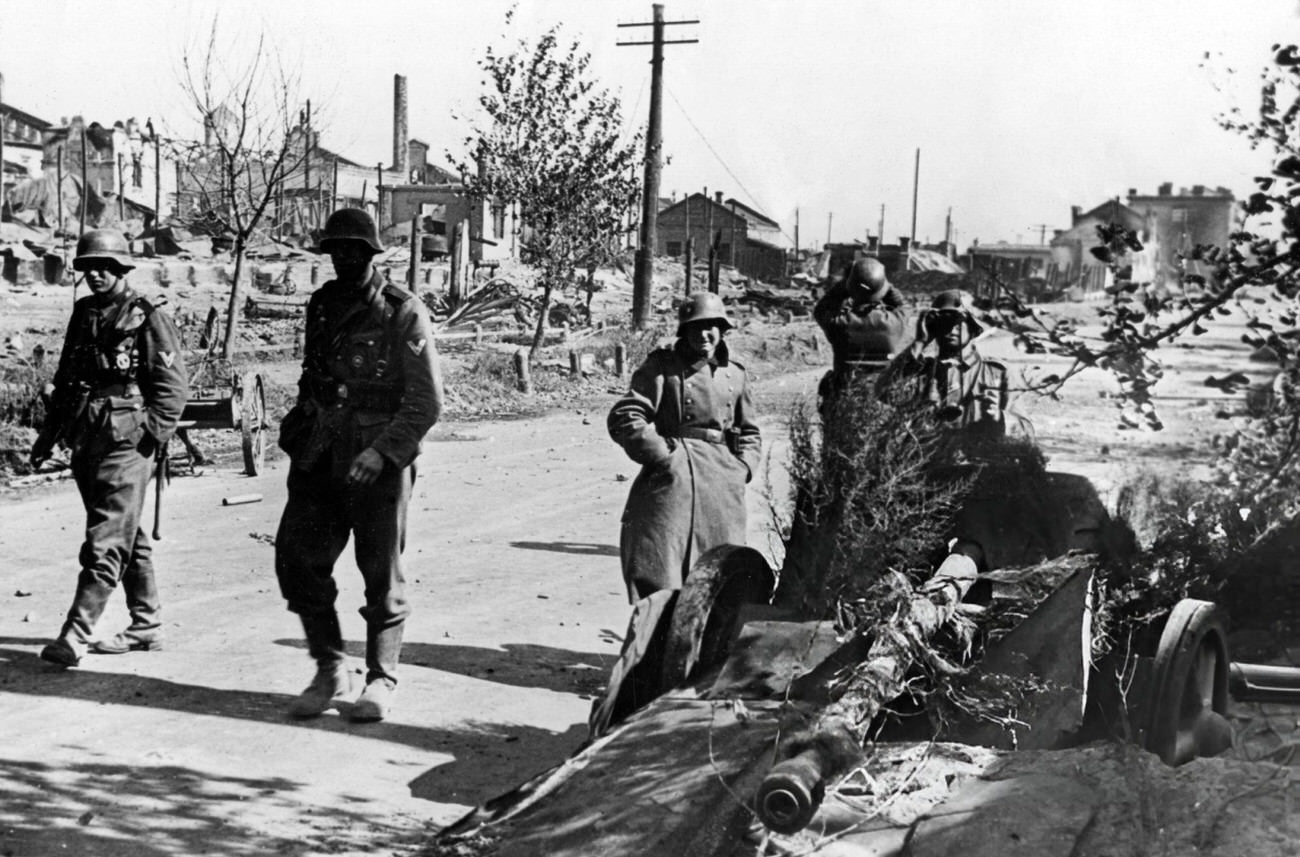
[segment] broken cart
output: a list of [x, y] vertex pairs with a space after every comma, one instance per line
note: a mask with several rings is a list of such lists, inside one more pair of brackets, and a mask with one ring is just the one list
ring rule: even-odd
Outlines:
[[[220, 356], [220, 320], [216, 308], [209, 311], [198, 345], [201, 356], [190, 365], [190, 396], [185, 405], [177, 428], [184, 432], [193, 429], [236, 430], [240, 435], [245, 474], [255, 476], [264, 470], [267, 425], [265, 387], [262, 376], [256, 372], [239, 373], [230, 359]], [[191, 448], [187, 435], [181, 435], [188, 452]]]

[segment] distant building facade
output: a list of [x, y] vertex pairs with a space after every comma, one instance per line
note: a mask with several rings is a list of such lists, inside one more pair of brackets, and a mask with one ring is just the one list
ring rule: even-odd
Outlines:
[[687, 240], [694, 240], [694, 258], [706, 260], [711, 243], [716, 239], [719, 257], [722, 263], [733, 266], [744, 275], [769, 282], [780, 281], [786, 274], [787, 251], [776, 243], [781, 237], [780, 226], [776, 221], [734, 199], [723, 200], [723, 194], [717, 191], [711, 198], [707, 193], [696, 192], [666, 206], [658, 213], [656, 237], [660, 254], [676, 258], [684, 257]]

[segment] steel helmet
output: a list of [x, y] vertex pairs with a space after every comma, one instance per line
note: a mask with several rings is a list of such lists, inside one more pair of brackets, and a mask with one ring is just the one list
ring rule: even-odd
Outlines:
[[930, 319], [939, 314], [959, 314], [968, 329], [969, 334], [972, 338], [984, 332], [984, 327], [975, 317], [973, 312], [974, 304], [973, 299], [967, 291], [956, 289], [950, 289], [938, 293], [932, 300], [931, 305], [927, 310], [923, 311], [918, 319], [918, 338], [928, 339], [932, 336], [928, 326]]
[[877, 258], [865, 257], [854, 262], [848, 274], [848, 284], [850, 288], [857, 287], [866, 293], [868, 301], [880, 301], [888, 291], [891, 285], [887, 279], [884, 266]]
[[353, 240], [363, 242], [375, 253], [383, 252], [383, 248], [375, 222], [369, 213], [364, 210], [355, 208], [344, 208], [333, 212], [329, 217], [322, 232], [319, 245], [322, 253], [329, 253], [332, 242], [343, 240]]
[[79, 238], [72, 266], [76, 271], [85, 271], [87, 262], [98, 259], [108, 259], [117, 264], [124, 272], [131, 270], [135, 267], [130, 257], [130, 250], [126, 237], [122, 232], [111, 229], [95, 229], [85, 233]]
[[695, 322], [709, 320], [717, 321], [724, 330], [731, 329], [733, 326], [726, 314], [726, 309], [722, 300], [718, 295], [711, 292], [698, 292], [688, 297], [679, 308], [679, 325], [677, 331], [677, 336], [682, 336], [685, 325]]

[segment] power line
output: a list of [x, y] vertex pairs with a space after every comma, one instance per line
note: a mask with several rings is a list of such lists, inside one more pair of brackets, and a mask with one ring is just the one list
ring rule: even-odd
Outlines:
[[[741, 190], [759, 210], [765, 210], [764, 206], [736, 175], [687, 112], [671, 88], [665, 87], [684, 117], [710, 151]], [[793, 242], [793, 238], [784, 228], [780, 228], [781, 234]]]

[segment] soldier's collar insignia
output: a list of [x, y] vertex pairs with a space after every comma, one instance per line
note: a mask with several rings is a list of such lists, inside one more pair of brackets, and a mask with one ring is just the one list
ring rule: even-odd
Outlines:
[[165, 367], [170, 368], [174, 362], [174, 352], [162, 351], [159, 355], [161, 360]]
[[417, 356], [421, 354], [426, 344], [426, 339], [422, 338], [418, 341], [409, 341], [406, 343], [413, 353], [413, 354]]

